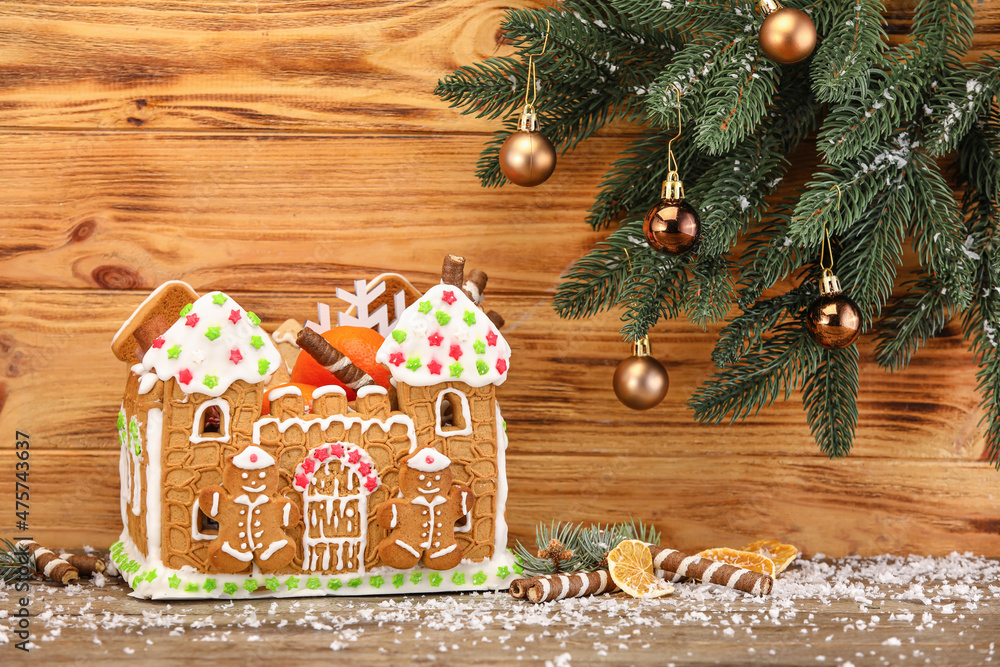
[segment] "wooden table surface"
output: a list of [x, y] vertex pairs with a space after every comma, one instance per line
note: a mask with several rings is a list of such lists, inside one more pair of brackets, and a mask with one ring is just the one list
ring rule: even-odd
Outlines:
[[[100, 589], [91, 582], [65, 588], [34, 584], [31, 608], [33, 645], [28, 655], [14, 649], [5, 618], [0, 610], [0, 663], [59, 665], [166, 664], [237, 664], [249, 666], [278, 664], [285, 656], [297, 664], [317, 662], [358, 665], [550, 665], [560, 667], [587, 665], [752, 664], [857, 666], [898, 664], [977, 665], [992, 663], [1000, 629], [1000, 561], [954, 555], [944, 558], [814, 560], [795, 563], [777, 580], [771, 597], [753, 598], [711, 585], [680, 584], [673, 595], [657, 600], [635, 600], [621, 594], [533, 605], [512, 599], [505, 592], [488, 594], [282, 600], [149, 602], [128, 598], [122, 585], [109, 579]], [[13, 613], [13, 592], [0, 590], [0, 609]]]

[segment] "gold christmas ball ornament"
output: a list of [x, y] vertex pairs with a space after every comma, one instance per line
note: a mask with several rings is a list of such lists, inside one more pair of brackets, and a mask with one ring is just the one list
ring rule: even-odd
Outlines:
[[518, 124], [518, 131], [509, 136], [502, 146], [499, 155], [499, 164], [502, 172], [507, 179], [519, 186], [532, 187], [542, 184], [550, 177], [555, 168], [557, 158], [555, 149], [550, 140], [537, 130], [537, 119], [535, 113], [526, 109], [522, 114]]
[[643, 233], [650, 246], [661, 252], [672, 255], [679, 255], [690, 251], [696, 244], [700, 231], [700, 220], [697, 212], [683, 197], [683, 186], [676, 172], [670, 172], [664, 182], [660, 201], [650, 208], [644, 219]]
[[850, 298], [841, 293], [838, 278], [825, 268], [822, 280], [821, 296], [810, 305], [806, 319], [806, 327], [813, 340], [822, 347], [833, 350], [847, 347], [856, 341], [860, 334], [862, 323], [860, 309]]
[[654, 407], [660, 403], [666, 395], [669, 387], [669, 379], [667, 371], [659, 361], [650, 355], [650, 349], [648, 337], [633, 344], [633, 355], [622, 361], [615, 370], [613, 381], [613, 388], [618, 399], [626, 406], [635, 410], [646, 410]]
[[761, 0], [759, 7], [767, 14], [759, 32], [759, 43], [765, 56], [775, 62], [785, 65], [797, 63], [809, 57], [815, 48], [817, 35], [815, 26], [809, 15], [798, 9], [783, 7], [775, 0]]

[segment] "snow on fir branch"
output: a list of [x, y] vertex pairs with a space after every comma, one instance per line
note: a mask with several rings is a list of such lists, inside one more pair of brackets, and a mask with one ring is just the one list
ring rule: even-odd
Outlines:
[[[612, 122], [640, 123], [641, 133], [610, 166], [586, 220], [594, 229], [612, 228], [607, 238], [568, 269], [555, 296], [555, 307], [563, 317], [585, 317], [620, 308], [626, 341], [643, 337], [661, 320], [683, 316], [702, 326], [727, 319], [712, 358], [721, 369], [690, 398], [697, 419], [712, 423], [749, 416], [796, 390], [804, 390], [804, 411], [818, 445], [831, 457], [848, 453], [857, 425], [857, 352], [854, 348], [828, 353], [808, 339], [801, 326], [819, 276], [817, 262], [824, 226], [832, 233], [836, 269], [844, 291], [854, 297], [875, 337], [877, 362], [886, 370], [899, 371], [957, 315], [980, 368], [978, 378], [990, 457], [1000, 465], [1000, 229], [1000, 137], [996, 96], [1000, 91], [1000, 55], [991, 52], [974, 61], [966, 55], [972, 43], [974, 11], [970, 0], [917, 0], [910, 38], [892, 46], [886, 38], [883, 0], [786, 0], [811, 15], [820, 37], [815, 54], [799, 64], [779, 66], [761, 55], [757, 35], [764, 18], [751, 0], [566, 0], [551, 8], [508, 11], [502, 27], [516, 53], [465, 66], [439, 83], [437, 94], [463, 112], [505, 121], [482, 152], [477, 172], [485, 186], [503, 185], [496, 158], [523, 100], [526, 54], [540, 54], [548, 25], [548, 48], [537, 58], [539, 123], [558, 150], [566, 152]], [[666, 170], [666, 144], [678, 131], [678, 109], [684, 134], [673, 144], [688, 199], [702, 214], [700, 243], [691, 254], [678, 257], [659, 256], [643, 239], [641, 217], [657, 199]], [[815, 135], [820, 159], [801, 192], [774, 193], [786, 174], [790, 155]], [[911, 275], [898, 275], [909, 247], [920, 265]], [[965, 195], [957, 202], [951, 173], [957, 174]]]
[[582, 524], [555, 522], [551, 524], [539, 524], [536, 528], [536, 548], [518, 542], [513, 550], [525, 572], [531, 575], [546, 575], [570, 572], [591, 571], [607, 567], [607, 554], [624, 540], [634, 539], [653, 544], [659, 544], [661, 535], [653, 526], [631, 520], [608, 525], [594, 524], [586, 527]]

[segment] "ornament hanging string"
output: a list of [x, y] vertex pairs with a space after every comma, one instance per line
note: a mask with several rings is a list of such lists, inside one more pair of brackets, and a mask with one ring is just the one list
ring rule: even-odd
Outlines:
[[[526, 111], [534, 112], [534, 105], [537, 98], [537, 74], [535, 64], [535, 55], [530, 54], [527, 56], [528, 62], [526, 80], [526, 88], [524, 102], [524, 106]], [[546, 31], [544, 37], [542, 50], [537, 55], [539, 57], [545, 54], [547, 50], [547, 43], [550, 26], [548, 18], [546, 21]]]
[[[832, 244], [828, 233], [825, 216], [823, 219], [823, 233], [821, 244], [820, 269], [825, 274], [832, 271], [833, 265], [833, 257]], [[842, 202], [841, 190], [838, 184], [835, 184], [834, 187], [838, 193], [837, 209], [838, 213]], [[829, 267], [825, 263], [825, 258], [829, 253]]]
[[681, 95], [681, 89], [673, 82], [671, 86], [677, 92], [677, 105], [678, 123], [677, 132], [675, 136], [669, 140], [668, 145], [667, 168], [669, 173], [675, 173], [679, 172], [679, 167], [675, 156], [672, 150], [672, 145], [674, 141], [680, 138], [682, 133]]

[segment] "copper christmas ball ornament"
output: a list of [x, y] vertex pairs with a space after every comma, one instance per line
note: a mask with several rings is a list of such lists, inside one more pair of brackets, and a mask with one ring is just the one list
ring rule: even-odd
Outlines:
[[785, 65], [797, 63], [809, 57], [815, 48], [817, 35], [815, 26], [809, 15], [798, 9], [782, 7], [768, 14], [759, 30], [759, 43], [765, 56], [775, 62]]
[[662, 199], [646, 213], [643, 226], [644, 235], [650, 246], [659, 251], [673, 255], [685, 254], [694, 247], [700, 233], [700, 220], [696, 211], [685, 199]]
[[613, 378], [613, 388], [618, 399], [626, 406], [635, 410], [646, 410], [654, 407], [660, 403], [666, 395], [669, 387], [669, 379], [667, 371], [661, 363], [649, 354], [649, 339], [642, 339], [633, 346], [633, 355], [625, 359], [617, 366]]
[[810, 305], [806, 319], [806, 327], [814, 342], [827, 349], [840, 349], [848, 346], [855, 342], [860, 334], [862, 323], [860, 309], [850, 298], [840, 292], [839, 279], [828, 269], [824, 269], [821, 284], [821, 296]]
[[533, 187], [544, 183], [551, 175], [555, 169], [557, 156], [554, 146], [548, 138], [537, 130], [537, 121], [534, 112], [524, 111], [518, 124], [518, 131], [508, 137], [501, 147], [499, 155], [499, 165], [505, 177], [517, 185], [525, 187]]

